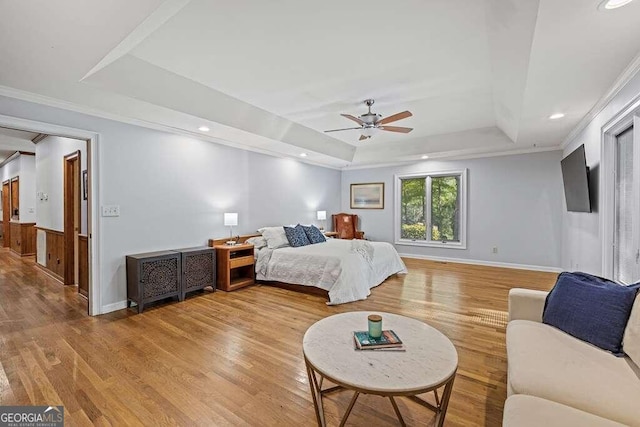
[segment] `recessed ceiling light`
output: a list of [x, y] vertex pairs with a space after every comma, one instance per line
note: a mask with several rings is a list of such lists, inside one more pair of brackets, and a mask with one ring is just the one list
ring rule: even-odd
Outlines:
[[600, 9], [604, 9], [608, 10], [615, 9], [622, 7], [632, 2], [634, 0], [605, 0], [600, 3], [599, 8]]
[[301, 152], [300, 157], [307, 157], [307, 153], [302, 153]]
[[427, 159], [430, 157], [428, 155], [424, 155], [420, 157], [423, 159]]
[[206, 132], [210, 131], [209, 127], [205, 126], [200, 126], [198, 129], [199, 131]]
[[554, 120], [562, 118], [566, 115], [562, 113], [555, 113], [550, 116], [549, 119]]

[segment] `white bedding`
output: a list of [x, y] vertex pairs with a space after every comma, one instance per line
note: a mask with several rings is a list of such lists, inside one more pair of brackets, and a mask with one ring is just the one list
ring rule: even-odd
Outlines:
[[290, 247], [276, 249], [262, 248], [257, 252], [256, 275], [257, 280], [276, 281], [291, 284], [319, 287], [329, 292], [329, 305], [335, 305], [365, 299], [370, 295], [370, 289], [380, 284], [388, 277], [397, 273], [407, 273], [406, 267], [394, 247], [390, 243], [359, 240], [327, 239], [326, 242], [296, 248]]

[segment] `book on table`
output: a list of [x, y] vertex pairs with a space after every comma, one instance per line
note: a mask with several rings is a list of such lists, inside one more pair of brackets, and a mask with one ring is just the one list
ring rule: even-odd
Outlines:
[[371, 350], [394, 349], [404, 349], [402, 341], [393, 330], [384, 330], [379, 338], [374, 338], [369, 335], [367, 331], [354, 331], [354, 339], [357, 350]]

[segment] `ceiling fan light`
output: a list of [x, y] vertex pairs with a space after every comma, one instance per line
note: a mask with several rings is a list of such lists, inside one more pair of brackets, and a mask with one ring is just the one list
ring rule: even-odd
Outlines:
[[366, 137], [370, 137], [374, 136], [377, 132], [377, 128], [373, 127], [364, 127], [362, 131], [362, 135], [363, 135]]
[[600, 3], [599, 8], [607, 10], [616, 9], [626, 5], [632, 2], [634, 0], [605, 0]]

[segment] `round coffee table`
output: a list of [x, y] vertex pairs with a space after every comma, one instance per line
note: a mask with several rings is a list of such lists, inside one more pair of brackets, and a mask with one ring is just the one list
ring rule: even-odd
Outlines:
[[[403, 342], [406, 351], [355, 350], [353, 332], [367, 330], [367, 316], [372, 312], [350, 312], [331, 316], [314, 323], [306, 332], [303, 339], [303, 351], [318, 424], [325, 427], [324, 411], [322, 399], [325, 394], [344, 389], [355, 391], [340, 425], [344, 425], [361, 393], [388, 397], [401, 424], [405, 424], [394, 397], [405, 396], [436, 412], [436, 426], [442, 426], [445, 416], [455, 377], [458, 361], [457, 351], [449, 339], [433, 327], [414, 319], [390, 313], [375, 312], [383, 316], [383, 330], [393, 329]], [[434, 392], [435, 405], [416, 396], [428, 392]], [[337, 386], [321, 389], [324, 378]], [[440, 388], [444, 388], [441, 396], [437, 393]]]

